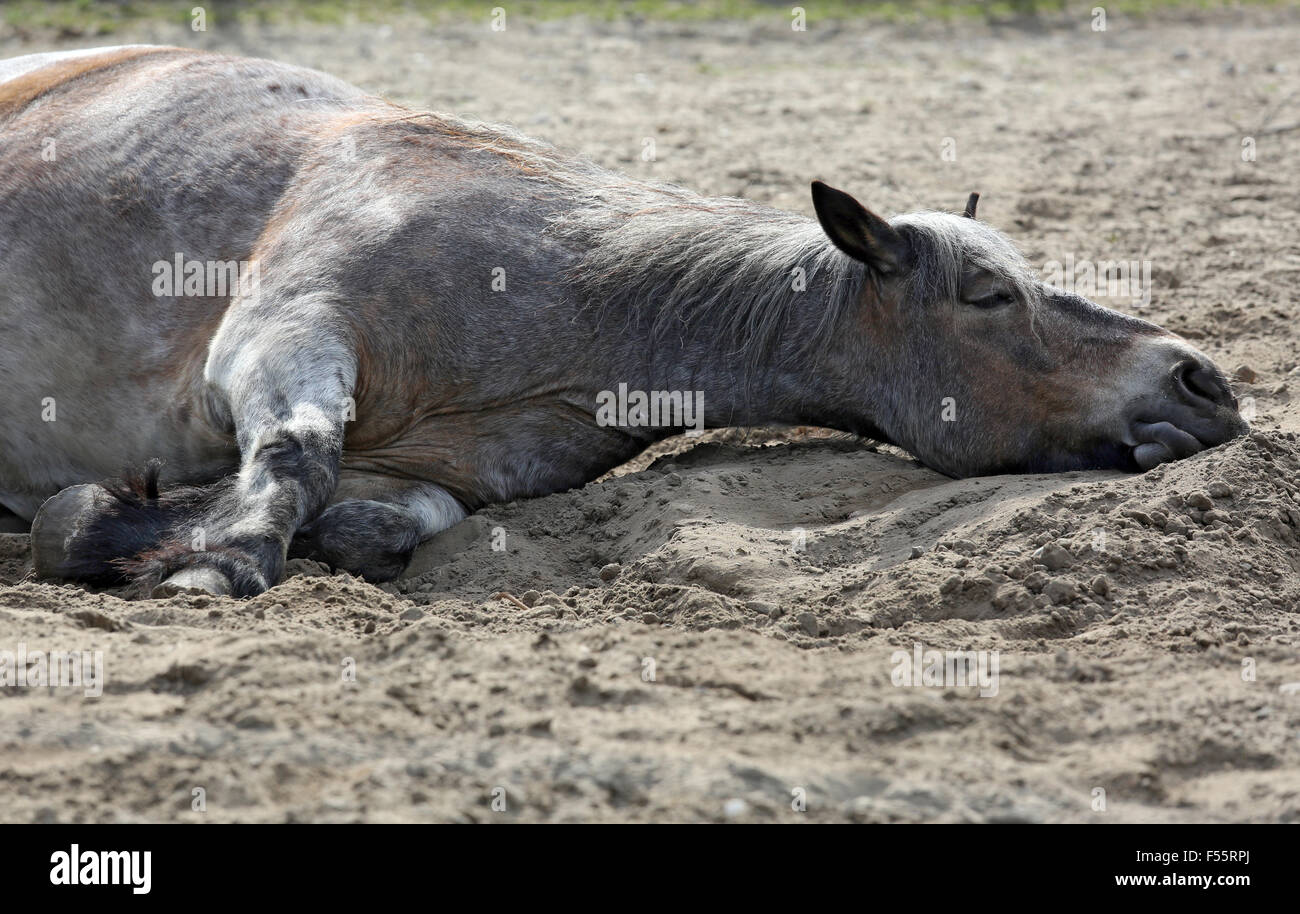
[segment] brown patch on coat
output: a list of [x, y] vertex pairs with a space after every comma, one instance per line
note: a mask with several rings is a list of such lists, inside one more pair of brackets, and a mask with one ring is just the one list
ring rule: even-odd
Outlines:
[[116, 49], [52, 63], [7, 81], [0, 83], [0, 118], [13, 116], [47, 94], [82, 79], [106, 72], [147, 57], [186, 55], [206, 53], [177, 47], [141, 47]]

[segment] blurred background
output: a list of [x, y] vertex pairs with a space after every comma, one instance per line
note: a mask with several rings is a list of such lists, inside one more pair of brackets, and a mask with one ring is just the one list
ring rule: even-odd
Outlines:
[[1099, 6], [1111, 14], [1149, 14], [1172, 10], [1204, 10], [1227, 7], [1285, 5], [1281, 0], [1116, 0], [1106, 3], [1059, 0], [823, 0], [801, 4], [779, 0], [518, 0], [494, 3], [471, 0], [237, 0], [215, 0], [200, 4], [154, 0], [7, 0], [2, 5], [5, 25], [17, 31], [53, 29], [63, 37], [109, 34], [126, 24], [148, 20], [187, 23], [198, 6], [207, 11], [214, 29], [235, 22], [311, 22], [339, 25], [362, 21], [390, 21], [395, 18], [441, 22], [485, 18], [497, 6], [512, 15], [535, 20], [582, 16], [601, 20], [636, 19], [684, 21], [766, 17], [799, 7], [819, 17], [874, 19], [895, 22], [935, 20], [954, 22], [982, 21], [1024, 25], [1069, 15], [1071, 8], [1089, 11]]

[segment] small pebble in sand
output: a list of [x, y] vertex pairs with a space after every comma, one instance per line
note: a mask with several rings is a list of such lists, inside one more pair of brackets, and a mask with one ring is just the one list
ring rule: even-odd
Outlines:
[[724, 804], [723, 809], [723, 813], [726, 818], [737, 818], [743, 816], [748, 812], [749, 808], [748, 804], [743, 799], [735, 798], [730, 798]]
[[1049, 581], [1044, 588], [1043, 593], [1055, 604], [1060, 605], [1070, 603], [1076, 597], [1076, 588], [1072, 582], [1062, 578], [1056, 578]]
[[1066, 567], [1072, 563], [1073, 557], [1069, 551], [1054, 543], [1049, 543], [1036, 550], [1032, 556], [1036, 563], [1044, 565], [1050, 570], [1059, 570]]

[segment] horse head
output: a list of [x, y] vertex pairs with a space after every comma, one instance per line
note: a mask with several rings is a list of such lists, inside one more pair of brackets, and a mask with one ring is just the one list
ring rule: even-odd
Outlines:
[[812, 193], [818, 218], [829, 239], [867, 272], [858, 307], [850, 309], [835, 338], [838, 396], [863, 402], [863, 421], [938, 470], [955, 476], [1082, 469], [1146, 470], [1162, 462], [1186, 457], [1240, 435], [1248, 429], [1224, 375], [1209, 358], [1170, 331], [1041, 282], [1007, 237], [975, 217], [977, 195], [972, 195], [962, 215], [927, 211], [883, 220], [848, 195], [816, 181]]

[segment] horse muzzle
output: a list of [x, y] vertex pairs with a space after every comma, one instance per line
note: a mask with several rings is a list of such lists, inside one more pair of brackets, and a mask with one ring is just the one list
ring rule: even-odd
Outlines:
[[1132, 457], [1139, 469], [1146, 470], [1165, 462], [1181, 459], [1245, 434], [1250, 427], [1238, 410], [1238, 403], [1221, 371], [1207, 357], [1179, 341], [1172, 351], [1163, 348], [1154, 390], [1138, 398], [1129, 422], [1128, 435], [1124, 443], [1132, 448]]

